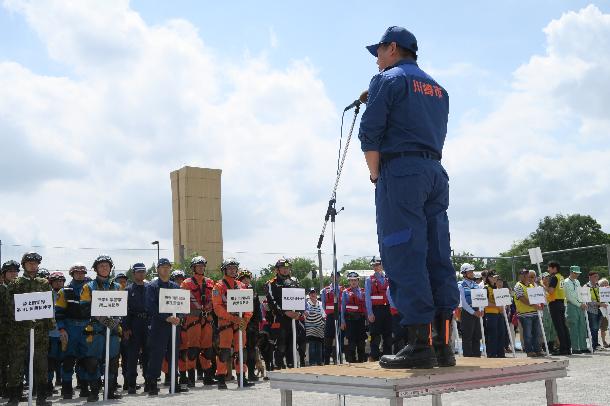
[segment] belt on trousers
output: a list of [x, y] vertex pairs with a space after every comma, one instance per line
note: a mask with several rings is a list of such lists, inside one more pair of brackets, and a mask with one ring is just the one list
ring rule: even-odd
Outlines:
[[419, 157], [427, 159], [435, 160], [440, 161], [441, 157], [437, 153], [428, 151], [402, 151], [404, 152], [389, 153], [385, 153], [381, 155], [381, 160], [384, 164], [392, 160], [401, 157]]

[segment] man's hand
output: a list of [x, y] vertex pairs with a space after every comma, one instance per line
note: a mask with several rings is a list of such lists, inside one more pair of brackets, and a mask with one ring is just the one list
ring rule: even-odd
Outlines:
[[600, 303], [600, 307], [607, 308], [608, 306], [608, 304], [606, 303]]
[[368, 317], [368, 319], [370, 323], [374, 323], [375, 322], [375, 318], [374, 314], [369, 314]]
[[586, 310], [587, 308], [587, 304], [584, 303], [580, 305], [580, 307], [582, 310]]
[[133, 332], [129, 329], [127, 329], [123, 331], [123, 337], [125, 340], [129, 340], [130, 337], [132, 333]]
[[342, 331], [343, 329], [343, 332], [346, 328], [346, 323], [341, 323], [341, 327], [340, 327]]
[[482, 318], [484, 316], [484, 312], [480, 311], [481, 310], [476, 310], [474, 313], [475, 316], [479, 318]]
[[239, 330], [244, 331], [246, 330], [248, 323], [248, 321], [244, 318], [240, 318], [239, 323]]
[[68, 335], [65, 329], [61, 329], [59, 330], [60, 336], [60, 341], [63, 343], [67, 343], [68, 341]]
[[179, 323], [180, 325], [180, 320], [178, 317], [172, 316], [170, 316], [166, 318], [166, 322], [167, 322], [175, 326], [177, 326]]
[[292, 319], [298, 320], [300, 318], [300, 314], [296, 312], [292, 311], [286, 311], [285, 314], [288, 317]]

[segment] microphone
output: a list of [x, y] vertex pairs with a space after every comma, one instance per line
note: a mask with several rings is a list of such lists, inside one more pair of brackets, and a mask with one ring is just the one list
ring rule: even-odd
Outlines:
[[368, 96], [368, 90], [364, 90], [361, 94], [357, 100], [356, 100], [344, 109], [344, 112], [356, 107], [360, 106], [362, 104], [367, 102]]

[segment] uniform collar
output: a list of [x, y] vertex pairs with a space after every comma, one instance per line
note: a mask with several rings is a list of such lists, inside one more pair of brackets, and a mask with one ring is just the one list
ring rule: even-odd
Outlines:
[[382, 71], [384, 72], [391, 69], [404, 64], [409, 64], [413, 65], [418, 66], [416, 61], [415, 60], [405, 59], [401, 59], [393, 65], [387, 67]]

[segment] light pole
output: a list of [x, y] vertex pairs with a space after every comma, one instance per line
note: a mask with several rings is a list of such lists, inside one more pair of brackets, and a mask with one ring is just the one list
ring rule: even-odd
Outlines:
[[157, 247], [157, 264], [158, 264], [160, 257], [160, 250], [159, 241], [155, 241], [151, 242], [152, 245], [156, 245]]

